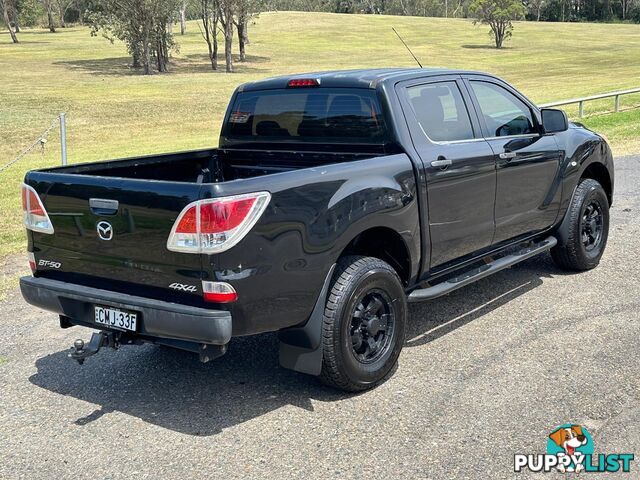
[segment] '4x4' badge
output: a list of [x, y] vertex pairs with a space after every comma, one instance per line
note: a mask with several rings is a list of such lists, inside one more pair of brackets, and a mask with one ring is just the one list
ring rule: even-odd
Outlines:
[[196, 286], [192, 285], [188, 285], [179, 283], [173, 283], [168, 287], [175, 290], [189, 292], [196, 292], [197, 290]]

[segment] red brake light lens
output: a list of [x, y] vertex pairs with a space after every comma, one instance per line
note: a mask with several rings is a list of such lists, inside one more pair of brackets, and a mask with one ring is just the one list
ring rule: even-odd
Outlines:
[[185, 212], [183, 214], [178, 223], [176, 229], [177, 233], [197, 234], [197, 205], [193, 205]]
[[172, 251], [187, 253], [201, 253], [208, 254], [217, 253], [227, 250], [237, 244], [246, 235], [259, 219], [269, 203], [271, 196], [267, 191], [248, 194], [202, 200], [189, 204], [179, 216], [175, 223], [167, 242], [167, 248]]
[[246, 198], [246, 199], [226, 201], [222, 200], [218, 202], [202, 204], [200, 212], [201, 217], [201, 233], [219, 233], [232, 230], [240, 225], [249, 213], [256, 201], [256, 198]]
[[289, 88], [312, 87], [316, 87], [320, 86], [320, 81], [317, 79], [293, 79], [288, 82], [288, 86]]
[[29, 185], [23, 184], [21, 194], [22, 199], [23, 217], [25, 227], [30, 230], [49, 234], [53, 234], [54, 230], [45, 208], [40, 198], [35, 190]]

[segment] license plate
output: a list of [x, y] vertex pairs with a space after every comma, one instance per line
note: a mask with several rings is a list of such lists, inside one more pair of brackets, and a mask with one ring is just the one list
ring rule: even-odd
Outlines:
[[98, 324], [117, 329], [132, 331], [136, 331], [137, 313], [125, 311], [110, 307], [95, 306], [95, 322]]

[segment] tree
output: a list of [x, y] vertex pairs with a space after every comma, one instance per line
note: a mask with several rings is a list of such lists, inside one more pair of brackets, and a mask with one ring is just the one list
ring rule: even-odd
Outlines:
[[17, 36], [12, 27], [9, 16], [9, 9], [8, 0], [0, 0], [0, 7], [2, 8], [3, 16], [4, 21], [8, 29], [13, 43], [19, 43]]
[[217, 2], [216, 0], [201, 0], [201, 19], [203, 26], [202, 34], [208, 46], [208, 51], [212, 69], [217, 71], [218, 40], [217, 36], [219, 25], [219, 12]]
[[47, 15], [47, 19], [49, 31], [52, 33], [56, 33], [54, 18], [53, 14], [54, 4], [53, 5], [54, 0], [42, 0], [42, 3], [46, 11]]
[[188, 4], [187, 0], [183, 0], [180, 6], [179, 12], [180, 16], [180, 25], [181, 35], [185, 35], [186, 31], [186, 13], [188, 5]]
[[524, 17], [526, 11], [523, 3], [519, 0], [474, 0], [470, 7], [470, 11], [475, 17], [474, 24], [480, 23], [489, 25], [491, 29], [490, 35], [494, 36], [496, 48], [501, 49], [504, 41], [512, 36], [513, 27], [512, 20]]
[[241, 62], [246, 62], [246, 46], [249, 42], [248, 35], [248, 25], [251, 17], [257, 14], [252, 12], [253, 2], [250, 0], [236, 0], [236, 18], [234, 21], [238, 35], [239, 51], [239, 58]]
[[232, 50], [234, 26], [234, 16], [236, 12], [237, 4], [237, 0], [217, 0], [218, 6], [219, 19], [224, 31], [226, 72], [230, 73], [233, 72], [233, 63]]
[[12, 4], [9, 5], [7, 9], [9, 14], [9, 17], [11, 24], [8, 25], [10, 30], [12, 25], [14, 30], [16, 34], [21, 32], [20, 26], [20, 22], [18, 9], [20, 5], [19, 4], [18, 0], [13, 0]]
[[70, 8], [76, 4], [76, 0], [58, 0], [56, 1], [59, 14], [59, 20], [61, 28], [66, 28], [65, 15], [66, 17], [67, 12]]
[[134, 67], [142, 65], [145, 74], [152, 74], [153, 70], [151, 62], [152, 56], [155, 57], [157, 72], [164, 72], [168, 71], [168, 62], [170, 51], [176, 47], [173, 37], [168, 27], [174, 19], [181, 0], [93, 0], [89, 6], [89, 20], [91, 24], [91, 34], [96, 35], [99, 31], [106, 38], [113, 42], [116, 37], [126, 43], [128, 50], [132, 57]]
[[12, 7], [9, 12], [10, 16], [13, 10], [13, 20], [16, 33], [20, 33], [20, 26], [24, 25], [27, 26], [34, 26], [38, 24], [42, 12], [39, 0], [15, 0], [9, 1], [9, 5]]
[[633, 0], [619, 0], [619, 1], [621, 8], [621, 16], [622, 20], [626, 20], [628, 16], [630, 10], [633, 4]]
[[545, 4], [545, 0], [528, 0], [526, 4], [529, 11], [529, 15], [528, 18], [535, 18], [536, 21], [540, 21], [541, 17], [542, 8]]

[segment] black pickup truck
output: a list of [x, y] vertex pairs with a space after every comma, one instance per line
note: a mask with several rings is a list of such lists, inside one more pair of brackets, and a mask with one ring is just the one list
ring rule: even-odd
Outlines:
[[58, 314], [62, 328], [78, 325], [98, 329], [88, 344], [76, 340], [69, 356], [81, 362], [103, 347], [151, 342], [198, 353], [205, 362], [224, 354], [232, 337], [278, 331], [282, 366], [321, 377], [328, 384], [351, 392], [372, 387], [390, 373], [402, 349], [409, 302], [430, 300], [547, 250], [561, 269], [586, 270], [598, 265], [607, 241], [614, 178], [612, 153], [603, 137], [569, 121], [561, 110], [540, 109], [504, 81], [488, 74], [440, 69], [382, 69], [317, 73], [269, 79], [242, 85], [235, 91], [225, 117], [218, 148], [77, 165], [28, 172], [21, 189], [32, 276], [21, 278], [21, 290], [27, 302]]

